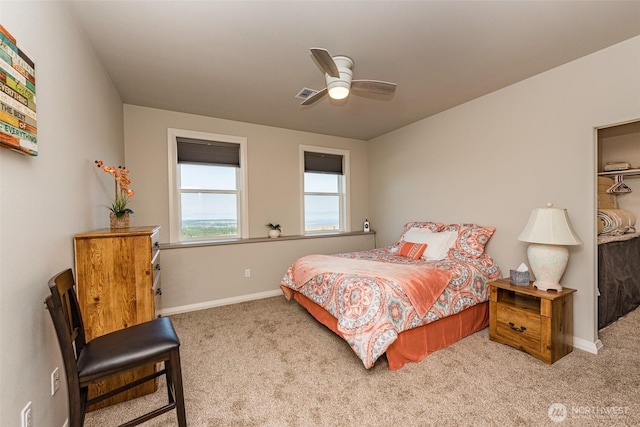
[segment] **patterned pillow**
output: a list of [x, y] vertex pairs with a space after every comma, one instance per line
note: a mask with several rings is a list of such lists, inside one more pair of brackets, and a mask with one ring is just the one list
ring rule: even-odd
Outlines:
[[413, 228], [427, 229], [434, 233], [441, 231], [440, 228], [445, 224], [436, 222], [409, 222], [405, 224], [402, 234], [399, 239], [395, 244], [395, 245], [399, 246], [405, 241], [404, 237], [407, 232]]
[[413, 259], [414, 260], [420, 259], [422, 255], [427, 247], [427, 244], [423, 244], [415, 243], [405, 242], [400, 247], [398, 255]]
[[445, 226], [439, 231], [456, 231], [458, 234], [455, 244], [453, 248], [462, 253], [473, 258], [479, 258], [484, 252], [484, 248], [495, 231], [495, 227], [487, 227], [474, 224], [450, 224]]

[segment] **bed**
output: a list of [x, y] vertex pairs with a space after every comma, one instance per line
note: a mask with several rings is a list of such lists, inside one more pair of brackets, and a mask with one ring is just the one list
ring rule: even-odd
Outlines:
[[372, 250], [331, 255], [310, 255], [299, 258], [288, 268], [281, 282], [281, 288], [286, 298], [297, 301], [316, 319], [346, 341], [367, 369], [373, 367], [379, 358], [385, 354], [390, 370], [398, 369], [409, 362], [418, 362], [428, 355], [486, 327], [488, 323], [488, 291], [486, 283], [501, 277], [500, 269], [483, 249], [496, 229], [475, 224], [446, 224], [435, 222], [411, 222], [406, 224], [398, 241], [389, 246]]

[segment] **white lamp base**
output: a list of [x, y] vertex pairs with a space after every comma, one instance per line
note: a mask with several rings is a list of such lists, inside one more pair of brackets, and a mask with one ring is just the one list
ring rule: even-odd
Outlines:
[[540, 290], [551, 290], [562, 291], [563, 287], [558, 283], [546, 283], [538, 281], [534, 281], [533, 286], [539, 289]]
[[562, 287], [559, 282], [565, 270], [569, 257], [569, 252], [567, 247], [559, 245], [552, 245], [532, 243], [528, 246], [527, 253], [530, 265], [536, 279], [533, 286], [541, 290], [554, 290], [561, 291]]

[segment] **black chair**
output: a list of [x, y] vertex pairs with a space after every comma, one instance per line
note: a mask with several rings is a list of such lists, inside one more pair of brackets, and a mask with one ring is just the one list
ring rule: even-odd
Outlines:
[[[180, 342], [169, 318], [159, 318], [98, 337], [86, 343], [83, 321], [74, 287], [75, 283], [71, 269], [67, 269], [52, 277], [48, 283], [51, 294], [45, 302], [53, 321], [61, 350], [66, 374], [69, 398], [69, 415], [70, 427], [81, 427], [84, 423], [86, 407], [165, 374], [169, 403], [126, 423], [121, 426], [134, 426], [176, 408], [179, 427], [186, 427], [186, 420], [179, 349]], [[160, 363], [164, 363], [164, 369], [88, 400], [88, 385], [133, 369]]]

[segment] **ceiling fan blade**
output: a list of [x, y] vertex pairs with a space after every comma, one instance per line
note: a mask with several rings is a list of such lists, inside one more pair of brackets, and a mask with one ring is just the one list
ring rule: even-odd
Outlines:
[[360, 91], [377, 94], [386, 95], [394, 93], [397, 85], [394, 83], [387, 82], [374, 80], [354, 80], [350, 83], [353, 90]]
[[323, 71], [327, 74], [333, 77], [339, 77], [339, 72], [338, 68], [329, 52], [325, 49], [319, 48], [310, 48], [311, 52], [314, 58]]
[[315, 94], [310, 96], [300, 104], [304, 106], [306, 105], [310, 105], [318, 101], [327, 94], [327, 88], [324, 88]]

